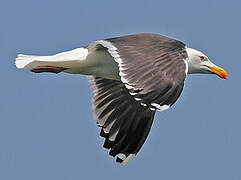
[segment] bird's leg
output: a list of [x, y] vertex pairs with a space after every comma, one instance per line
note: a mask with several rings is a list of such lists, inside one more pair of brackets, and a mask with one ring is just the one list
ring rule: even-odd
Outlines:
[[46, 72], [56, 73], [56, 74], [61, 72], [69, 68], [60, 67], [52, 66], [38, 66], [36, 67], [31, 69], [31, 72], [39, 73]]

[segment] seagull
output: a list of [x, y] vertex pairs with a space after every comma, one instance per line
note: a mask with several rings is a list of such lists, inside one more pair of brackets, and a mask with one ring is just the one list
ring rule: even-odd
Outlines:
[[16, 67], [20, 69], [31, 68], [31, 72], [40, 73], [44, 72], [57, 73], [64, 72], [66, 73], [87, 75], [88, 80], [94, 93], [93, 102], [94, 117], [100, 130], [100, 136], [105, 139], [103, 147], [108, 150], [110, 156], [116, 157], [116, 162], [126, 164], [132, 160], [138, 153], [145, 141], [150, 131], [156, 111], [164, 111], [174, 104], [182, 92], [187, 75], [196, 73], [205, 74], [215, 74], [224, 79], [228, 79], [228, 75], [226, 71], [220, 67], [212, 63], [206, 55], [200, 51], [188, 47], [181, 41], [157, 34], [141, 33], [95, 41], [88, 45], [68, 51], [48, 56], [36, 56], [19, 54], [15, 61]]

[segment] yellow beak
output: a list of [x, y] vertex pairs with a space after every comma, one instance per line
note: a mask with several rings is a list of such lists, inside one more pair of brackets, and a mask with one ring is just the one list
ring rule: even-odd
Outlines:
[[224, 79], [228, 79], [228, 73], [222, 68], [216, 65], [214, 66], [208, 66], [209, 70], [210, 69], [212, 73], [216, 74], [220, 77]]

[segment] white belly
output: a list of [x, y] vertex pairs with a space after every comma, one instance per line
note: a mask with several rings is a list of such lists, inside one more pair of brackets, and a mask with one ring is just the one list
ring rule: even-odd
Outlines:
[[98, 51], [94, 51], [90, 52], [85, 60], [79, 62], [79, 64], [74, 67], [71, 68], [64, 71], [64, 72], [76, 74], [81, 74], [99, 76], [97, 77], [102, 77], [110, 79], [120, 80], [119, 74], [118, 65], [114, 60], [113, 58], [107, 51], [103, 50], [96, 50]]

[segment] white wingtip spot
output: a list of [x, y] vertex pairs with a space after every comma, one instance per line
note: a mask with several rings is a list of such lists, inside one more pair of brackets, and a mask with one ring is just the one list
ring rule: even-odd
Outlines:
[[126, 84], [125, 83], [125, 87], [128, 89], [133, 89], [133, 86]]
[[126, 78], [122, 77], [121, 76], [121, 80], [124, 84], [129, 82]]
[[108, 151], [110, 149], [108, 149], [104, 147], [103, 146], [104, 151]]
[[119, 128], [113, 135], [109, 137], [110, 142], [111, 141], [114, 141], [119, 131]]
[[115, 60], [117, 63], [121, 63], [122, 61], [122, 59], [118, 57], [117, 59], [115, 56]]
[[136, 95], [138, 94], [134, 92], [133, 94], [133, 92], [129, 92], [129, 94], [133, 96]]
[[122, 71], [126, 70], [127, 68], [124, 67], [126, 66], [119, 66], [119, 70]]
[[160, 106], [159, 104], [155, 103], [151, 103], [152, 106], [156, 107], [159, 111], [163, 111], [169, 108], [171, 106], [169, 105], [164, 105]]
[[119, 76], [125, 76], [126, 74], [121, 71], [119, 71]]
[[126, 159], [126, 155], [122, 153], [120, 153], [117, 155], [120, 159], [125, 160]]
[[147, 105], [145, 103], [141, 103], [142, 106], [146, 107]]
[[100, 136], [98, 136], [102, 139], [106, 139], [104, 137]]
[[122, 163], [123, 165], [127, 165], [135, 156], [135, 154], [129, 154]]
[[137, 101], [141, 101], [141, 98], [133, 98]]

